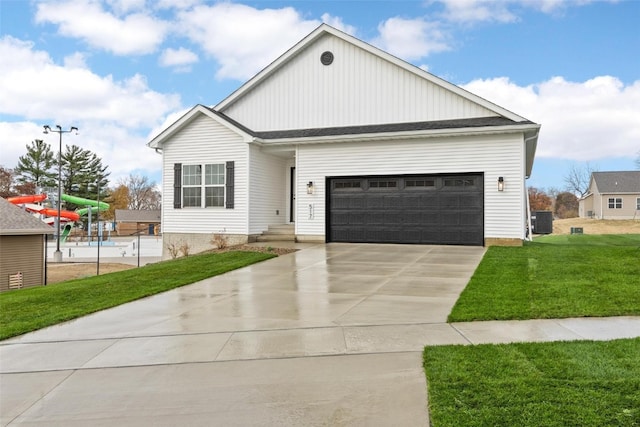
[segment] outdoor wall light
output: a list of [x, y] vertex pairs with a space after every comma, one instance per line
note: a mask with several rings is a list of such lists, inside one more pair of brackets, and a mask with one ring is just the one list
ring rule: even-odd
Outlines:
[[505, 187], [504, 180], [504, 179], [501, 175], [498, 179], [498, 191], [502, 192], [502, 190], [503, 192]]
[[307, 184], [307, 194], [313, 194], [314, 192], [314, 185], [312, 181], [309, 181]]

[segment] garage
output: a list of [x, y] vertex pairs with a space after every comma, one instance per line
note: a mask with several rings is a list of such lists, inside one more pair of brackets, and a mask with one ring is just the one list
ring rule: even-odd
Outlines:
[[448, 175], [415, 175], [332, 177], [327, 178], [327, 242], [440, 244], [459, 245], [484, 245], [484, 232], [483, 173]]

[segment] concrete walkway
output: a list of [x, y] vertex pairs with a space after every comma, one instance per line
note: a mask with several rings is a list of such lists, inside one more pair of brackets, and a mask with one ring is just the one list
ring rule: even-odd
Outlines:
[[2, 425], [170, 425], [305, 425], [428, 425], [425, 377], [420, 363], [423, 345], [622, 338], [640, 336], [640, 317], [446, 323], [448, 313], [484, 254], [484, 248], [472, 247], [338, 244], [298, 245], [298, 252], [0, 343], [0, 421]]

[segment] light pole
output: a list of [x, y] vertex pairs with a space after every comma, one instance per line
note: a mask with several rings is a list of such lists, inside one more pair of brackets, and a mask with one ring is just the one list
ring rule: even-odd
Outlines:
[[58, 168], [58, 190], [56, 231], [57, 235], [56, 244], [56, 250], [54, 253], [54, 262], [62, 262], [62, 253], [60, 249], [61, 229], [60, 230], [61, 208], [61, 187], [62, 183], [61, 170], [62, 133], [78, 132], [78, 128], [73, 126], [68, 130], [63, 130], [60, 125], [55, 125], [56, 129], [52, 129], [49, 125], [44, 125], [44, 134], [47, 134], [51, 132], [59, 134]]
[[[100, 257], [100, 248], [102, 237], [100, 226], [100, 182], [98, 179], [97, 184], [97, 216], [96, 220], [97, 224], [97, 236], [98, 240], [97, 245], [97, 258], [96, 271], [96, 275], [99, 275]], [[91, 211], [89, 211], [89, 215], [91, 215]]]

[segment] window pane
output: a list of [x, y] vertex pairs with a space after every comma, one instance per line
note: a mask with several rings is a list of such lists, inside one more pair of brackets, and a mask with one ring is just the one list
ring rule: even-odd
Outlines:
[[201, 185], [201, 165], [183, 165], [183, 185]]
[[622, 207], [622, 198], [616, 198], [616, 209], [621, 209]]
[[205, 192], [205, 207], [220, 207], [224, 206], [224, 187], [206, 187]]
[[636, 210], [640, 210], [640, 198], [637, 198], [636, 201]]
[[184, 187], [183, 190], [183, 207], [201, 207], [201, 187]]
[[225, 168], [225, 164], [206, 164], [205, 167], [205, 185], [224, 185]]

